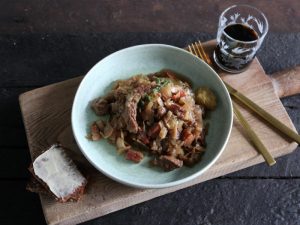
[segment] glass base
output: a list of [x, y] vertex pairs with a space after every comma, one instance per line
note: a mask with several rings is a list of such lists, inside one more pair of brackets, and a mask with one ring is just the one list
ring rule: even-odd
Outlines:
[[241, 70], [236, 70], [229, 68], [226, 67], [220, 63], [216, 56], [216, 54], [214, 50], [213, 57], [214, 61], [219, 68], [227, 72], [231, 73], [236, 74], [246, 71], [249, 66], [246, 67]]

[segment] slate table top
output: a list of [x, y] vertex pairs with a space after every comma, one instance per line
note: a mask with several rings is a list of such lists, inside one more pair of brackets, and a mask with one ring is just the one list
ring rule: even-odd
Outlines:
[[[18, 103], [18, 94], [32, 89], [85, 74], [100, 59], [115, 51], [129, 46], [146, 43], [163, 43], [183, 47], [196, 40], [206, 41], [215, 37], [215, 33], [210, 29], [206, 32], [194, 32], [189, 30], [170, 28], [169, 32], [163, 32], [148, 28], [150, 32], [136, 29], [132, 31], [119, 28], [121, 32], [97, 29], [88, 31], [81, 23], [82, 30], [72, 30], [69, 26], [70, 16], [65, 22], [64, 27], [54, 23], [58, 19], [44, 18], [44, 27], [41, 22], [30, 21], [39, 15], [43, 17], [43, 12], [28, 14], [34, 6], [34, 1], [28, 1], [18, 4], [3, 0], [0, 5], [5, 6], [4, 2], [8, 4], [11, 16], [0, 6], [0, 18], [5, 19], [0, 22], [0, 147], [0, 185], [1, 199], [0, 224], [45, 224], [42, 209], [37, 195], [26, 191], [25, 187], [29, 174], [26, 169], [30, 163], [30, 157], [23, 124]], [[272, 167], [262, 164], [202, 183], [189, 188], [172, 193], [84, 223], [85, 225], [100, 224], [146, 224], [150, 225], [165, 224], [183, 225], [188, 224], [240, 225], [291, 224], [300, 224], [300, 154], [298, 146], [295, 152], [289, 155], [279, 158], [276, 165]], [[292, 24], [293, 30], [285, 28], [271, 30], [266, 38], [258, 57], [265, 71], [269, 74], [300, 64], [300, 31], [298, 25]], [[281, 100], [299, 133], [300, 129], [300, 95], [296, 95]], [[286, 1], [294, 4], [291, 10], [300, 9], [298, 1]], [[299, 12], [291, 21], [299, 19]], [[63, 7], [68, 8], [67, 3], [60, 3]], [[263, 8], [264, 4], [253, 1]], [[4, 21], [8, 18], [13, 19], [13, 25], [10, 20]], [[54, 1], [53, 5], [57, 7], [58, 2]], [[45, 5], [50, 3], [46, 1], [41, 1]], [[24, 29], [20, 28], [19, 23], [23, 24]], [[51, 27], [47, 30], [47, 21]], [[219, 1], [213, 1], [216, 6]], [[57, 33], [54, 28], [60, 29]], [[289, 21], [285, 21], [287, 27]]]

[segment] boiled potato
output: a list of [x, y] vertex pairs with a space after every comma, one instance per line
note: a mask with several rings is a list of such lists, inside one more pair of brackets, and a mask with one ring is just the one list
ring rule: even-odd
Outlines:
[[207, 109], [211, 110], [215, 109], [216, 105], [216, 98], [214, 94], [209, 88], [205, 87], [201, 87], [199, 88], [198, 88], [195, 94], [195, 98], [196, 104], [197, 104], [201, 105]]

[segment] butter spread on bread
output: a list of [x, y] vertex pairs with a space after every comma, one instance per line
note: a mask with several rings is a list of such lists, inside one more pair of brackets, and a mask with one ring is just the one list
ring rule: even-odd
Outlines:
[[73, 161], [66, 155], [65, 150], [61, 146], [57, 145], [53, 145], [52, 147], [37, 157], [33, 163], [33, 171], [36, 178], [46, 184], [49, 189], [55, 196], [59, 201], [64, 202], [68, 201], [69, 199], [78, 200], [82, 194], [87, 181], [77, 168]]

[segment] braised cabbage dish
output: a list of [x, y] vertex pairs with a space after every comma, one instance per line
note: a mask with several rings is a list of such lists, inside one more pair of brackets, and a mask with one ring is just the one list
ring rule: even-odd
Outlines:
[[[147, 75], [137, 75], [125, 80], [120, 80], [116, 81], [111, 90], [107, 94], [92, 101], [91, 106], [94, 112], [99, 116], [108, 116], [108, 119], [100, 119], [91, 124], [91, 131], [87, 138], [93, 141], [97, 141], [102, 139], [106, 139], [112, 144], [116, 146], [118, 153], [124, 154], [126, 159], [130, 160], [137, 163], [141, 161], [146, 153], [152, 156], [151, 164], [163, 168], [166, 172], [184, 166], [191, 166], [200, 161], [202, 156], [205, 151], [205, 137], [207, 130], [203, 123], [204, 111], [211, 110], [216, 106], [215, 97], [211, 91], [206, 96], [207, 88], [198, 90], [199, 94], [193, 92], [189, 83], [181, 78], [175, 72], [168, 70], [164, 70], [159, 72]], [[204, 102], [207, 104], [209, 97], [214, 101], [206, 109]]]

